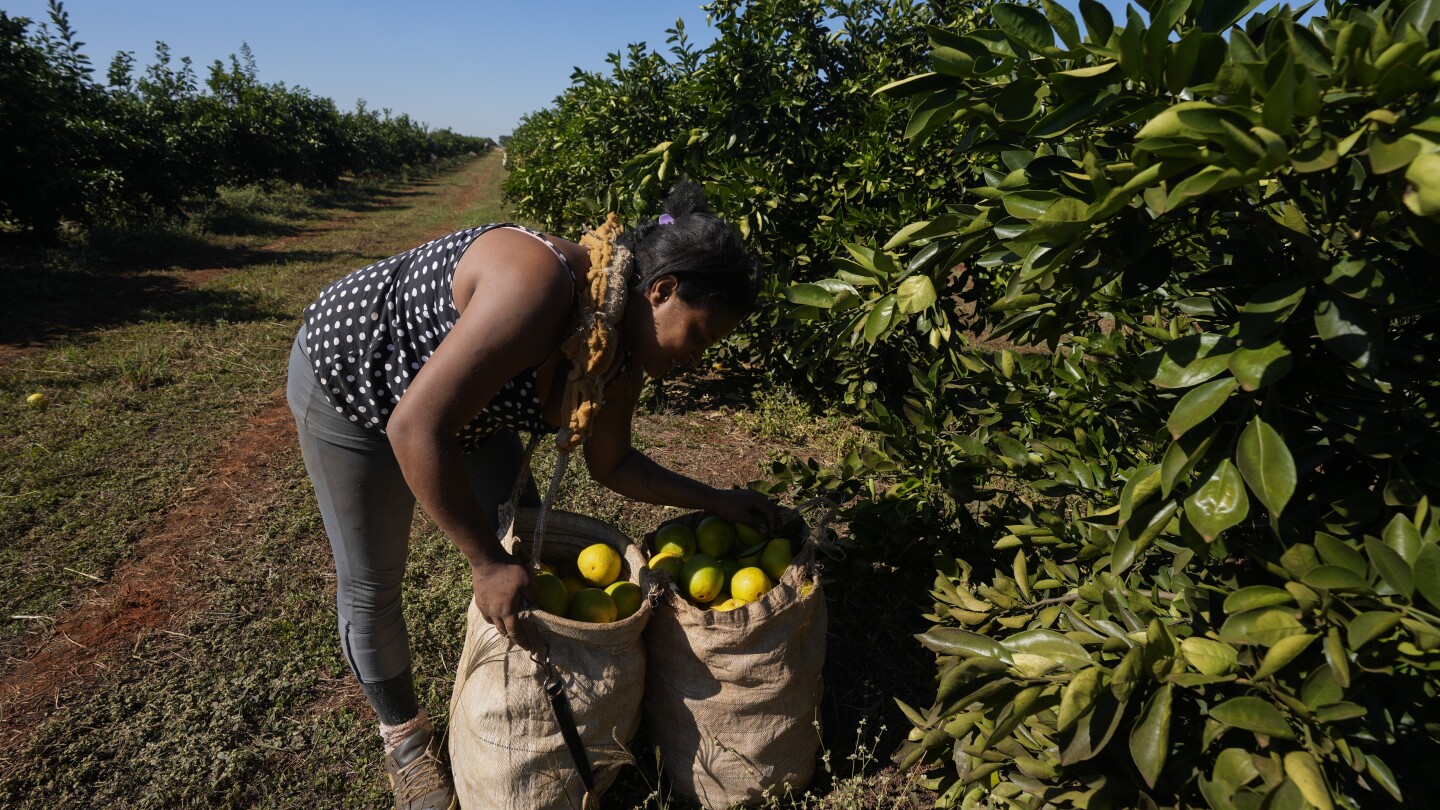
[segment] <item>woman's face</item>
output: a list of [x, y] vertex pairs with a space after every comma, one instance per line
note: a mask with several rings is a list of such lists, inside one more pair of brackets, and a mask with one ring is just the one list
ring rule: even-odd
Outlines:
[[690, 306], [676, 294], [677, 282], [674, 276], [667, 275], [658, 279], [644, 292], [631, 301], [626, 336], [633, 360], [652, 378], [657, 378], [677, 367], [696, 364], [705, 350], [735, 329], [742, 318], [723, 308], [703, 309]]

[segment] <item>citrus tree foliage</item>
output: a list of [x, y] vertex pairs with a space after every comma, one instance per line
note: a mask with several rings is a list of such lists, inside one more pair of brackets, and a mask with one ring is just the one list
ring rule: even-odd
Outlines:
[[[836, 400], [864, 423], [872, 442], [835, 465], [780, 464], [775, 484], [857, 499], [846, 510], [858, 559], [912, 566], [936, 550], [932, 627], [919, 640], [938, 654], [934, 703], [906, 709], [916, 727], [899, 755], [904, 765], [925, 764], [943, 805], [1358, 807], [1425, 802], [1434, 791], [1440, 651], [1440, 524], [1437, 520], [1436, 263], [1440, 183], [1440, 52], [1433, 1], [1332, 3], [1306, 22], [1284, 7], [1256, 15], [1248, 0], [1143, 0], [1117, 20], [1100, 3], [972, 6], [775, 1], [710, 6], [721, 36], [660, 89], [669, 128], [609, 130], [604, 104], [630, 80], [620, 71], [562, 119], [537, 114], [514, 138], [533, 145], [510, 191], [528, 206], [552, 151], [551, 180], [583, 175], [588, 211], [539, 202], [525, 213], [559, 228], [586, 225], [599, 210], [644, 211], [679, 173], [699, 179], [777, 268], [774, 315], [750, 330], [750, 347], [772, 372]], [[587, 175], [584, 139], [607, 144]]]
[[[829, 281], [789, 293], [854, 325], [863, 343], [912, 343], [914, 385], [886, 396], [885, 410], [902, 413], [929, 455], [890, 455], [914, 481], [941, 480], [959, 498], [1013, 472], [1023, 497], [1002, 496], [982, 521], [1002, 565], [992, 571], [945, 558], [935, 582], [933, 628], [919, 639], [940, 657], [934, 705], [907, 709], [915, 725], [903, 762], [934, 762], [942, 803], [1070, 806], [1353, 807], [1423, 802], [1434, 793], [1440, 632], [1440, 523], [1431, 507], [1437, 498], [1436, 264], [1440, 134], [1438, 7], [1430, 2], [1336, 3], [1304, 26], [1285, 8], [1239, 21], [1255, 4], [1157, 0], [1117, 21], [1098, 3], [1086, 1], [1079, 20], [1060, 6], [994, 5], [994, 27], [959, 35], [932, 29], [931, 71], [887, 86], [884, 95], [910, 97], [915, 148], [926, 149], [925, 133], [957, 127], [975, 134], [971, 149], [999, 158], [939, 216], [907, 226]], [[1038, 352], [971, 350], [918, 323], [950, 297], [960, 264], [989, 291], [999, 335]]]
[[154, 63], [137, 75], [132, 53], [116, 54], [100, 84], [60, 2], [51, 1], [49, 22], [33, 30], [31, 21], [0, 12], [0, 220], [46, 231], [63, 219], [79, 221], [121, 220], [159, 210], [176, 212], [184, 199], [213, 193], [218, 186], [273, 181], [318, 185], [334, 184], [343, 174], [387, 173], [485, 147], [485, 141], [429, 129], [405, 116], [371, 112], [361, 103], [354, 112], [341, 112], [332, 101], [282, 83], [262, 84], [248, 46], [226, 63], [216, 60], [202, 80], [187, 57], [174, 62], [166, 44], [158, 43]]

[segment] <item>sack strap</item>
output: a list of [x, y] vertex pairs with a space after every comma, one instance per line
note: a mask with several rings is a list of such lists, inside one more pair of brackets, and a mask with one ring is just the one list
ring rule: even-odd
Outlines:
[[563, 683], [554, 667], [549, 661], [547, 651], [543, 663], [546, 675], [545, 684], [545, 691], [563, 739], [587, 793], [594, 793], [594, 779], [586, 751], [575, 722]]

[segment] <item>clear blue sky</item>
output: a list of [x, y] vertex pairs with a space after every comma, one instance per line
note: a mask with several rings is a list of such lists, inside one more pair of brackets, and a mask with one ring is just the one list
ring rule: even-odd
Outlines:
[[[174, 58], [191, 57], [202, 79], [213, 60], [226, 58], [247, 42], [255, 55], [260, 80], [304, 87], [348, 110], [362, 97], [372, 109], [388, 108], [433, 126], [471, 135], [495, 137], [509, 133], [522, 115], [545, 107], [568, 86], [572, 69], [602, 70], [606, 54], [641, 40], [660, 50], [676, 18], [684, 18], [688, 36], [701, 47], [713, 40], [698, 0], [615, 0], [597, 3], [574, 0], [346, 0], [69, 0], [64, 6], [100, 81], [116, 51], [133, 51], [139, 70], [153, 62], [155, 41], [166, 41]], [[46, 0], [0, 0], [0, 10], [39, 21], [48, 19]], [[1124, 0], [1103, 0], [1123, 20]], [[1061, 0], [1073, 10], [1078, 0]]]

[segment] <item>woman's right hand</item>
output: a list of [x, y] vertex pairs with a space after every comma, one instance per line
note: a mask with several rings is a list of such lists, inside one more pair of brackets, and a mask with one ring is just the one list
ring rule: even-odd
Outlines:
[[527, 649], [532, 647], [517, 613], [529, 604], [538, 600], [538, 594], [531, 581], [528, 570], [513, 555], [508, 558], [471, 566], [474, 601], [482, 617], [513, 642]]

